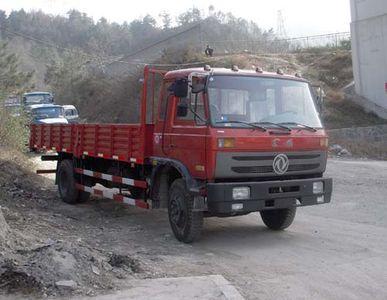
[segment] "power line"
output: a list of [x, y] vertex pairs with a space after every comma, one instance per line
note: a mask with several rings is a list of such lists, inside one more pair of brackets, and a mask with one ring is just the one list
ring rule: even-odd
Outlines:
[[[130, 62], [122, 60], [136, 55], [137, 54], [152, 48], [160, 44], [190, 31], [200, 26], [200, 24], [195, 24], [195, 25], [185, 30], [161, 40], [154, 43], [123, 57], [124, 58], [116, 59], [117, 58], [107, 56], [105, 57], [93, 54], [90, 54], [83, 51], [69, 48], [50, 43], [46, 41], [30, 36], [17, 32], [10, 30], [0, 26], [0, 29], [13, 35], [18, 36], [23, 38], [37, 43], [42, 44], [47, 47], [50, 47], [65, 51], [67, 51], [84, 55], [94, 59], [106, 60], [110, 60], [114, 59], [114, 61], [107, 63], [100, 62], [99, 65], [108, 66], [114, 63], [122, 63], [130, 65], [145, 66], [143, 65], [162, 66], [168, 67], [183, 66], [199, 64], [204, 64], [207, 62], [197, 62], [182, 64], [156, 64], [149, 62], [142, 61], [140, 62]], [[85, 65], [90, 63], [86, 62]]]
[[114, 58], [112, 57], [105, 57], [95, 54], [91, 54], [86, 52], [82, 50], [78, 50], [61, 46], [36, 38], [37, 37], [28, 36], [24, 34], [10, 30], [6, 28], [0, 26], [0, 30], [2, 30], [10, 34], [21, 37], [21, 38], [32, 41], [36, 43], [42, 44], [46, 46], [47, 47], [55, 48], [61, 50], [70, 52], [83, 55], [91, 58], [108, 59], [110, 60]]
[[[136, 55], [147, 50], [152, 48], [169, 40], [175, 38], [192, 30], [198, 27], [200, 28], [200, 26], [202, 22], [199, 23], [185, 30], [158, 41], [152, 44], [138, 50], [119, 59], [121, 60], [118, 61], [121, 61], [128, 58]], [[110, 65], [114, 63], [115, 61], [112, 62], [107, 65]]]

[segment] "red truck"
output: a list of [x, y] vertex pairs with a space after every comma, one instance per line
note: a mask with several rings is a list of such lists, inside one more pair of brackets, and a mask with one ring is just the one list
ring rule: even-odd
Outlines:
[[56, 181], [61, 199], [66, 203], [75, 204], [87, 200], [91, 193], [142, 208], [167, 208], [172, 231], [178, 240], [188, 243], [198, 239], [201, 233], [204, 217], [224, 217], [245, 215], [254, 212], [260, 212], [263, 221], [268, 228], [275, 230], [285, 229], [292, 223], [298, 206], [316, 205], [330, 202], [332, 190], [332, 179], [323, 177], [327, 161], [328, 138], [319, 118], [316, 108], [318, 100], [309, 82], [299, 76], [284, 75], [280, 70], [276, 73], [265, 72], [259, 68], [255, 70], [239, 70], [235, 65], [231, 69], [206, 67], [200, 68], [181, 69], [168, 72], [145, 67], [141, 103], [140, 122], [136, 124], [69, 124], [31, 125], [30, 150], [52, 150], [57, 153], [42, 155], [42, 160], [57, 160], [56, 170], [45, 170], [56, 173]]

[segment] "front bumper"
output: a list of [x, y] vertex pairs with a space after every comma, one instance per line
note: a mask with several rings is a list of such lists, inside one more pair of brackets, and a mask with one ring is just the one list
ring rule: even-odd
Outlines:
[[[244, 182], [226, 183], [209, 183], [207, 186], [207, 203], [209, 213], [216, 215], [226, 215], [241, 214], [250, 212], [274, 209], [281, 209], [296, 206], [304, 206], [321, 204], [330, 202], [332, 191], [332, 178], [314, 178], [312, 179], [289, 180], [283, 181]], [[249, 199], [241, 200], [237, 200], [233, 199], [233, 187], [250, 187], [250, 195]], [[323, 193], [313, 194], [313, 182], [323, 182]], [[233, 204], [243, 204], [242, 209], [240, 205], [234, 205], [239, 207], [239, 209], [233, 208]]]

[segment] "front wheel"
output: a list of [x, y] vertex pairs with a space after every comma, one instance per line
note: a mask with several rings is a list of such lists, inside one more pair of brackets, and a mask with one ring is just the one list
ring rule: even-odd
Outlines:
[[264, 223], [269, 229], [276, 230], [283, 230], [289, 227], [292, 223], [295, 217], [296, 213], [296, 207], [292, 207], [290, 208], [260, 211], [261, 217]]
[[175, 236], [178, 240], [186, 243], [190, 243], [200, 238], [203, 224], [203, 212], [199, 211], [194, 211], [193, 208], [194, 199], [187, 189], [184, 179], [176, 179], [172, 184], [169, 192], [168, 211], [170, 225]]

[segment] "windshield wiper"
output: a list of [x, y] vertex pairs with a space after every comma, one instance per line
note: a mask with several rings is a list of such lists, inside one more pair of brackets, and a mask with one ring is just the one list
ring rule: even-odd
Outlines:
[[227, 121], [217, 121], [214, 123], [219, 124], [236, 123], [240, 124], [244, 124], [254, 128], [262, 130], [264, 132], [268, 131], [267, 130], [265, 127], [257, 125], [258, 124], [252, 123], [241, 121], [233, 120], [229, 120]]
[[266, 125], [272, 125], [277, 127], [278, 128], [286, 130], [290, 132], [292, 129], [289, 127], [283, 125], [281, 125], [285, 123], [281, 123], [265, 122], [253, 122], [255, 123], [251, 123], [255, 125], [261, 125], [259, 124]]
[[283, 122], [279, 124], [294, 125], [300, 127], [304, 129], [306, 129], [310, 131], [315, 132], [318, 130], [316, 129], [315, 128], [301, 123], [295, 122]]

